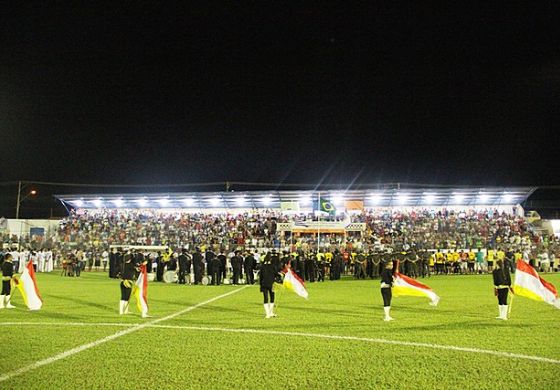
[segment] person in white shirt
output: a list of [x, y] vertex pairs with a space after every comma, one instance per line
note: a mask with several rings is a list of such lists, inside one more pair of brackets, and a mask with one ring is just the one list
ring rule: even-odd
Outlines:
[[45, 272], [45, 253], [43, 248], [42, 250], [38, 252], [36, 256], [37, 258], [38, 272]]
[[45, 252], [45, 272], [52, 272], [54, 267], [53, 260], [53, 254], [51, 250], [50, 249]]

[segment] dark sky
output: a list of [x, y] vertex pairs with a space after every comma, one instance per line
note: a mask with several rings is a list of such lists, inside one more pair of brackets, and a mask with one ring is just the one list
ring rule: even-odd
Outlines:
[[3, 153], [0, 163], [0, 181], [21, 179], [89, 183], [174, 183], [222, 181], [333, 183], [397, 181], [442, 184], [517, 185], [559, 184], [560, 64], [558, 15], [552, 2], [522, 8], [508, 3], [492, 8], [446, 8], [417, 4], [401, 7], [373, 5], [351, 8], [342, 3], [272, 1], [268, 2], [230, 2], [214, 7], [205, 4], [182, 7], [138, 5], [133, 8], [41, 8], [38, 2], [25, 9], [5, 10], [0, 17], [0, 141]]

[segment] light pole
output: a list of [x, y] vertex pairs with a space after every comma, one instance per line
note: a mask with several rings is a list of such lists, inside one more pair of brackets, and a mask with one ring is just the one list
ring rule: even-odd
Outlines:
[[21, 192], [24, 187], [26, 186], [22, 186], [22, 181], [18, 181], [18, 189], [16, 205], [16, 219], [19, 219], [19, 216], [20, 204], [26, 199], [30, 196], [33, 196], [37, 194], [37, 191], [33, 189], [22, 198], [21, 196]]

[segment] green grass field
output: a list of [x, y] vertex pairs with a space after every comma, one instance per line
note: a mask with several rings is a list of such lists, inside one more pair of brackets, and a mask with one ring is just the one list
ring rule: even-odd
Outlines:
[[[9, 379], [0, 379], [0, 388], [61, 388], [90, 389], [202, 388], [331, 389], [367, 388], [376, 389], [397, 388], [560, 389], [560, 311], [544, 303], [515, 297], [510, 321], [497, 321], [497, 301], [493, 294], [491, 276], [443, 276], [424, 279], [442, 298], [438, 308], [429, 307], [427, 299], [412, 297], [393, 298], [392, 322], [384, 322], [379, 282], [346, 280], [308, 284], [310, 299], [306, 301], [287, 291], [278, 291], [278, 318], [265, 319], [261, 295], [257, 286], [186, 286], [150, 283], [148, 296], [152, 318], [142, 319], [132, 303], [132, 315], [118, 316], [119, 283], [99, 273], [83, 273], [81, 278], [64, 278], [55, 273], [38, 275], [38, 284], [45, 303], [42, 310], [33, 312], [25, 310], [20, 294], [15, 292], [12, 302], [18, 308], [0, 310], [0, 376], [10, 375]], [[560, 273], [543, 277], [560, 288]], [[548, 358], [553, 361], [534, 360], [519, 355]], [[229, 292], [233, 293], [211, 302], [204, 302]], [[72, 350], [94, 342], [91, 348]], [[454, 350], [445, 346], [469, 348]], [[58, 354], [73, 350], [64, 357]]]

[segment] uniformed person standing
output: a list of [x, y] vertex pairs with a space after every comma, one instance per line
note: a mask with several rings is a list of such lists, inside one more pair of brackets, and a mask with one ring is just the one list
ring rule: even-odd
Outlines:
[[239, 280], [242, 272], [242, 259], [239, 251], [235, 251], [235, 255], [231, 259], [231, 264], [233, 272], [233, 282], [231, 282], [235, 285], [239, 284]]
[[194, 284], [196, 285], [202, 282], [202, 276], [203, 260], [203, 256], [200, 249], [197, 246], [196, 251], [193, 255], [194, 280]]
[[120, 274], [121, 280], [120, 286], [121, 294], [121, 298], [119, 308], [119, 315], [128, 314], [130, 296], [132, 290], [134, 270], [134, 266], [132, 260], [132, 256], [125, 256], [124, 260], [123, 269], [121, 275]]
[[272, 257], [267, 255], [264, 258], [260, 266], [260, 272], [259, 276], [260, 286], [260, 290], [263, 294], [264, 302], [263, 301], [266, 316], [265, 318], [275, 317], [274, 308], [275, 294], [273, 290], [273, 286], [277, 273], [272, 262]]
[[393, 281], [393, 262], [389, 260], [386, 264], [381, 274], [381, 294], [383, 299], [384, 311], [384, 321], [392, 321], [393, 319], [390, 315]]
[[210, 263], [211, 268], [212, 284], [215, 285], [220, 285], [221, 283], [222, 269], [221, 271], [222, 264], [222, 260], [221, 262], [220, 256], [224, 256], [221, 252], [219, 256], [214, 256], [211, 261], [211, 265]]
[[181, 284], [186, 284], [186, 280], [185, 276], [187, 271], [188, 257], [187, 253], [185, 248], [182, 248], [181, 253], [178, 258], [178, 283]]
[[495, 319], [507, 320], [508, 302], [507, 304], [508, 292], [511, 288], [511, 277], [509, 272], [504, 267], [502, 260], [496, 260], [496, 268], [492, 271], [494, 284], [495, 294], [497, 296], [499, 305], [499, 316]]
[[4, 260], [1, 267], [2, 271], [2, 289], [0, 297], [0, 309], [6, 308], [10, 309], [15, 307], [10, 303], [11, 295], [11, 282], [14, 275], [14, 271], [13, 258], [11, 254], [7, 253], [4, 258]]
[[256, 261], [252, 253], [250, 253], [250, 252], [246, 254], [244, 261], [244, 269], [246, 276], [246, 280], [247, 284], [254, 284], [254, 270], [256, 266]]

